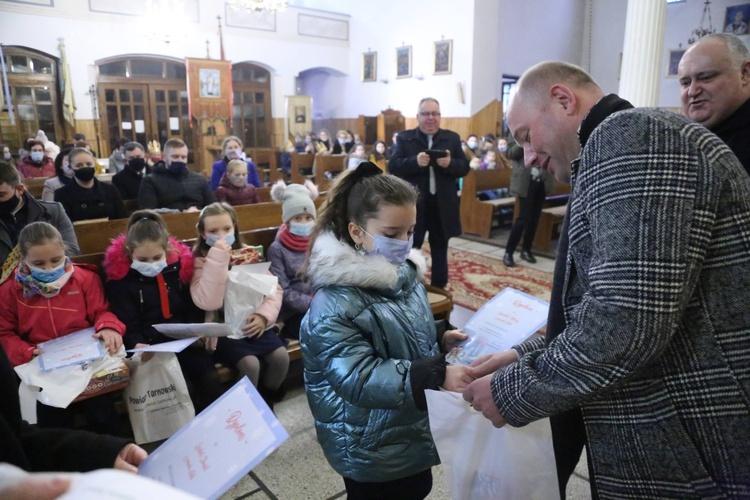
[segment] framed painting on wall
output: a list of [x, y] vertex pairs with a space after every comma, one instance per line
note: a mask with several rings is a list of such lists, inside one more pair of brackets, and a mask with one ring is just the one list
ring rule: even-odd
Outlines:
[[377, 52], [364, 52], [362, 58], [362, 82], [373, 82], [377, 81]]
[[723, 25], [723, 32], [733, 34], [739, 36], [750, 34], [748, 27], [748, 22], [750, 22], [750, 3], [726, 7], [725, 19]]
[[452, 71], [452, 40], [444, 40], [440, 41], [434, 42], [434, 74], [438, 75], [443, 74], [450, 74]]
[[669, 56], [667, 70], [667, 76], [674, 77], [678, 76], [678, 69], [679, 63], [683, 55], [686, 51], [686, 49], [673, 49], [669, 51]]
[[403, 46], [396, 49], [396, 57], [397, 69], [396, 78], [408, 78], [412, 76], [412, 46]]

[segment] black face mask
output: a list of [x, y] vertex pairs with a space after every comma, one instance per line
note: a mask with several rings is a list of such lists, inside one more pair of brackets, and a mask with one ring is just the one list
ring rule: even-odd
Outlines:
[[77, 179], [83, 182], [89, 182], [94, 178], [95, 174], [95, 167], [85, 167], [74, 170], [74, 174]]
[[15, 193], [12, 197], [7, 200], [0, 202], [0, 215], [4, 215], [13, 213], [16, 209], [20, 201], [20, 197]]
[[128, 162], [129, 167], [133, 170], [137, 172], [140, 172], [145, 168], [146, 162], [144, 158], [131, 158]]
[[173, 161], [167, 168], [170, 173], [174, 175], [179, 175], [187, 170], [187, 163], [183, 162]]

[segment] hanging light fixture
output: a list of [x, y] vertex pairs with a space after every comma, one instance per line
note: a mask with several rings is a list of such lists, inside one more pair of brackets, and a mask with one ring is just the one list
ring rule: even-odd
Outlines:
[[[697, 29], [692, 31], [691, 36], [688, 40], [688, 44], [692, 44], [703, 37], [714, 33], [717, 31], [713, 28], [710, 8], [711, 0], [705, 0], [700, 23]], [[708, 23], [707, 27], [703, 27], [707, 19]]]
[[287, 0], [227, 0], [227, 4], [235, 11], [244, 11], [257, 13], [266, 12], [273, 13], [285, 11], [287, 4]]
[[[182, 1], [178, 0], [146, 0], [146, 16], [147, 20], [146, 24], [147, 28], [146, 36], [151, 40], [158, 41], [168, 44], [172, 42], [178, 42], [186, 40], [190, 31], [187, 18]], [[168, 23], [164, 21], [168, 19]]]

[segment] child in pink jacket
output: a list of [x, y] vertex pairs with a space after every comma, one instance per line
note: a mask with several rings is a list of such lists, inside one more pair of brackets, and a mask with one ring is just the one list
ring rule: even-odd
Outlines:
[[[256, 311], [248, 317], [243, 331], [244, 339], [219, 338], [214, 355], [216, 362], [235, 367], [250, 379], [270, 406], [282, 399], [284, 394], [282, 386], [289, 367], [289, 358], [284, 341], [280, 338], [273, 327], [279, 313], [284, 291], [278, 286], [276, 292], [266, 297]], [[231, 250], [241, 248], [235, 210], [227, 204], [216, 202], [205, 207], [201, 212], [197, 228], [199, 235], [194, 248], [195, 268], [191, 283], [191, 293], [194, 303], [202, 309], [208, 312], [206, 321], [214, 321], [215, 312], [222, 308], [231, 260]], [[262, 365], [259, 358], [263, 359]]]

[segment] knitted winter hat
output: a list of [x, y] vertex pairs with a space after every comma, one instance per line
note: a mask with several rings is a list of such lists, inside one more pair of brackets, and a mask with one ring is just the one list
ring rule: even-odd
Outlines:
[[271, 193], [272, 199], [278, 203], [282, 203], [282, 219], [285, 223], [295, 216], [301, 214], [309, 214], [316, 218], [316, 209], [314, 201], [318, 196], [318, 191], [316, 186], [310, 181], [306, 181], [305, 185], [295, 184], [286, 185], [283, 180], [279, 180], [271, 189]]

